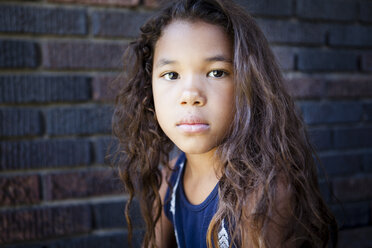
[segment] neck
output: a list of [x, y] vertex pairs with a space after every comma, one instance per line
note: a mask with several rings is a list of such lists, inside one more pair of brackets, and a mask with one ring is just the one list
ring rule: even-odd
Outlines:
[[187, 170], [189, 175], [194, 178], [203, 178], [212, 176], [213, 177], [219, 178], [219, 173], [221, 166], [221, 162], [216, 159], [214, 155], [216, 148], [215, 148], [210, 151], [206, 153], [200, 154], [186, 154], [187, 161], [187, 165], [186, 170]]

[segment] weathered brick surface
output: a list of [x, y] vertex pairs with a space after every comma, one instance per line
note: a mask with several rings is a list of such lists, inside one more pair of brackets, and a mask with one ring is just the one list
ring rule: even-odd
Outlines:
[[339, 25], [334, 27], [330, 29], [329, 34], [329, 41], [330, 45], [335, 46], [354, 46], [371, 47], [372, 45], [372, 27], [358, 26], [351, 26], [353, 25], [343, 26]]
[[286, 88], [292, 97], [299, 98], [312, 98], [316, 97], [318, 98], [324, 96], [326, 93], [326, 84], [324, 80], [306, 77], [293, 77], [295, 78], [286, 79], [284, 83], [285, 83]]
[[282, 70], [293, 70], [295, 65], [295, 49], [288, 47], [281, 47], [277, 46], [272, 48], [274, 54]]
[[354, 203], [340, 204], [332, 206], [332, 212], [334, 213], [338, 223], [340, 229], [341, 228], [345, 228], [359, 226], [364, 226], [370, 223], [371, 217], [371, 212], [370, 203], [368, 202], [357, 202], [359, 203]]
[[254, 15], [271, 16], [290, 16], [292, 13], [292, 0], [283, 0], [279, 1], [275, 0], [255, 0], [251, 1], [243, 0], [236, 0], [236, 2], [242, 6], [250, 13]]
[[64, 166], [86, 165], [90, 163], [91, 153], [89, 141], [76, 139], [68, 139], [64, 140], [44, 140], [22, 141], [0, 141], [0, 170], [34, 169], [35, 168], [46, 168]]
[[41, 193], [40, 187], [40, 183], [38, 175], [30, 175], [26, 176], [0, 176], [0, 206], [6, 206], [22, 204], [29, 204], [36, 203], [40, 202], [41, 198], [40, 191]]
[[90, 77], [80, 76], [50, 76], [18, 75], [11, 75], [9, 76], [0, 76], [0, 103], [36, 103], [59, 102], [71, 102], [86, 101], [91, 98], [91, 81]]
[[297, 23], [289, 21], [284, 21], [269, 19], [259, 19], [258, 23], [265, 35], [269, 42], [282, 43], [307, 44], [313, 45], [317, 44], [319, 45], [325, 43], [326, 31], [327, 30], [324, 25], [307, 23]]
[[105, 157], [113, 154], [116, 148], [115, 144], [115, 139], [114, 139], [111, 137], [101, 137], [97, 139], [96, 139], [94, 143], [95, 153], [95, 157], [96, 163], [101, 164], [110, 164], [111, 159], [113, 159], [112, 157], [108, 158]]
[[327, 81], [327, 91], [326, 95], [329, 97], [371, 97], [372, 95], [372, 78], [340, 78], [342, 79], [328, 80]]
[[352, 229], [344, 230], [339, 233], [339, 238], [338, 247], [340, 248], [361, 247], [365, 248], [370, 247], [372, 246], [372, 238], [371, 240], [372, 234], [372, 227], [368, 226], [370, 227], [365, 227]]
[[370, 52], [368, 53], [366, 53], [362, 55], [362, 60], [361, 67], [363, 68], [360, 68], [364, 71], [372, 72], [372, 53]]
[[325, 169], [328, 176], [333, 176], [350, 175], [358, 173], [362, 171], [363, 161], [363, 154], [334, 154], [330, 155], [324, 155], [320, 156], [320, 159]]
[[120, 89], [115, 88], [113, 85], [113, 81], [116, 80], [120, 80], [116, 77], [112, 76], [98, 76], [93, 78], [92, 83], [92, 89], [93, 99], [97, 101], [114, 101], [114, 99], [116, 95]]
[[85, 42], [48, 42], [42, 45], [43, 61], [43, 67], [51, 69], [120, 69], [122, 66], [122, 56], [125, 50], [126, 46], [125, 44], [111, 43], [93, 43], [83, 41]]
[[317, 49], [301, 49], [298, 54], [298, 69], [304, 71], [356, 71], [358, 68], [358, 54], [354, 52], [350, 51], [321, 50]]
[[40, 135], [42, 132], [42, 120], [41, 113], [38, 109], [4, 108], [0, 108], [0, 136], [25, 136]]
[[109, 5], [126, 7], [135, 6], [139, 4], [140, 0], [46, 0], [50, 2], [69, 3], [83, 4], [102, 5]]
[[107, 133], [111, 132], [110, 131], [112, 112], [113, 107], [109, 106], [93, 106], [83, 107], [76, 106], [72, 107], [67, 107], [53, 108], [46, 111], [46, 129], [48, 134], [53, 135], [80, 134]]
[[83, 9], [41, 7], [12, 5], [2, 5], [0, 8], [0, 32], [46, 34], [78, 34], [83, 35], [87, 33], [86, 11]]
[[43, 207], [39, 207], [28, 209], [4, 210], [0, 211], [0, 244], [10, 243], [16, 241], [38, 240], [41, 239], [52, 238], [72, 234], [85, 233], [91, 230], [91, 208], [87, 205], [75, 205], [73, 206]]
[[368, 1], [362, 1], [359, 3], [360, 7], [360, 20], [364, 21], [365, 22], [372, 22], [372, 2]]
[[[96, 228], [108, 228], [127, 227], [124, 211], [125, 211], [125, 206], [126, 202], [108, 202], [104, 203], [93, 205], [93, 211], [95, 219]], [[144, 226], [144, 222], [141, 216], [140, 209], [138, 201], [134, 200], [131, 205], [130, 210], [130, 215], [133, 227], [134, 228], [140, 228]]]
[[329, 123], [356, 122], [362, 119], [363, 110], [362, 105], [358, 102], [329, 102], [325, 103], [313, 102], [305, 102], [300, 104], [303, 114], [304, 121], [308, 124]]
[[358, 147], [363, 148], [367, 147], [372, 146], [372, 128], [366, 128], [368, 127], [364, 128], [340, 128], [335, 130], [334, 133], [334, 144], [336, 148], [354, 148]]
[[370, 190], [372, 186], [372, 175], [364, 175], [362, 176], [351, 177], [343, 178], [338, 178], [333, 180], [333, 191], [336, 197], [343, 202], [350, 201], [358, 201], [371, 199], [372, 195], [372, 191]]
[[96, 11], [92, 13], [92, 31], [95, 36], [123, 37], [137, 37], [139, 34], [140, 28], [151, 15], [151, 12], [147, 13], [140, 13], [132, 11], [128, 12], [106, 11]]
[[49, 200], [55, 200], [71, 198], [77, 198], [113, 194], [118, 194], [122, 193], [122, 186], [118, 178], [114, 175], [113, 171], [109, 170], [98, 170], [94, 171], [75, 171], [59, 173], [50, 174], [45, 176], [46, 198]]
[[363, 158], [363, 170], [366, 172], [372, 172], [372, 152], [365, 154]]
[[371, 121], [372, 119], [372, 103], [366, 103], [368, 104], [364, 104], [364, 109], [365, 119], [369, 121]]
[[318, 0], [314, 0], [310, 1], [306, 0], [297, 0], [297, 5], [296, 14], [301, 18], [311, 19], [332, 20], [351, 21], [357, 18], [358, 11], [357, 6], [357, 1], [352, 1], [332, 0], [328, 1]]
[[309, 132], [309, 137], [311, 142], [315, 147], [318, 151], [325, 150], [327, 150], [333, 147], [332, 135], [331, 130], [327, 129], [310, 129]]
[[39, 53], [40, 53], [38, 45], [35, 42], [18, 40], [0, 40], [0, 68], [36, 68], [40, 63]]
[[[126, 247], [127, 243], [127, 232], [123, 231], [124, 232], [116, 232], [108, 233], [97, 235], [92, 235], [74, 238], [65, 239], [58, 241], [53, 242], [48, 246], [51, 248], [90, 248], [113, 247]], [[138, 243], [135, 247], [139, 248]]]

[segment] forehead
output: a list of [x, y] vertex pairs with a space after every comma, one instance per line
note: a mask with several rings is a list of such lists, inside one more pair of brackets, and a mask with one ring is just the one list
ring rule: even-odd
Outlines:
[[181, 20], [175, 20], [165, 27], [159, 40], [156, 42], [154, 58], [165, 55], [184, 58], [183, 57], [195, 56], [195, 55], [211, 57], [217, 54], [222, 55], [231, 59], [232, 51], [232, 47], [230, 39], [223, 27], [201, 21], [193, 21], [193, 22]]

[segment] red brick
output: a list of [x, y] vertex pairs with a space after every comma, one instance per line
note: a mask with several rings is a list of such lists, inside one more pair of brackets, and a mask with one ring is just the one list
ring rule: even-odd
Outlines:
[[324, 96], [325, 92], [325, 84], [324, 80], [309, 78], [303, 77], [299, 77], [297, 78], [293, 78], [285, 80], [285, 85], [288, 91], [293, 97], [300, 98], [320, 97]]
[[111, 43], [102, 43], [80, 42], [49, 42], [42, 45], [43, 67], [50, 69], [122, 69], [122, 56], [124, 53], [126, 46], [125, 44]]
[[94, 78], [93, 79], [92, 83], [93, 93], [93, 99], [96, 101], [114, 101], [115, 96], [118, 92], [119, 88], [115, 87], [114, 88], [113, 81], [117, 78], [113, 76], [98, 76]]
[[334, 179], [333, 184], [334, 195], [340, 200], [345, 202], [348, 201], [355, 201], [368, 199], [372, 199], [372, 191], [370, 190], [372, 187], [372, 174], [367, 176], [363, 176], [352, 178], [340, 178]]
[[145, 7], [146, 6], [151, 8], [155, 8], [159, 7], [160, 3], [160, 1], [158, 0], [144, 0]]
[[28, 204], [40, 202], [40, 183], [38, 175], [31, 175], [29, 176], [24, 176], [4, 177], [0, 177], [0, 205], [7, 205]]
[[69, 3], [80, 4], [99, 5], [105, 5], [124, 6], [122, 7], [129, 6], [135, 6], [139, 4], [140, 0], [47, 0], [50, 2], [56, 2]]
[[362, 57], [362, 64], [361, 64], [363, 72], [364, 71], [372, 71], [372, 53], [368, 53], [370, 54], [363, 54]]
[[122, 185], [118, 178], [115, 176], [112, 170], [100, 170], [98, 171], [80, 171], [64, 173], [52, 174], [45, 176], [46, 198], [49, 200], [55, 200], [71, 198], [78, 198], [111, 194], [120, 194], [122, 191]]
[[90, 231], [92, 226], [91, 213], [91, 208], [87, 205], [75, 205], [76, 206], [41, 207], [30, 209], [4, 210], [0, 212], [0, 244], [11, 243], [17, 241], [37, 240], [51, 238], [73, 234], [86, 233]]
[[371, 97], [372, 95], [372, 76], [371, 78], [367, 78], [359, 79], [358, 78], [350, 79], [332, 80], [327, 82], [327, 96], [332, 97]]

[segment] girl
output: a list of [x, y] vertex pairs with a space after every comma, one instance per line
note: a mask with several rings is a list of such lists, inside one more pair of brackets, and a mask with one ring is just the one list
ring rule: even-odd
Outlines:
[[[283, 87], [283, 79], [267, 41], [253, 19], [232, 1], [224, 0], [180, 0], [171, 2], [141, 28], [141, 37], [130, 44], [126, 52], [125, 80], [116, 100], [116, 108], [113, 120], [113, 130], [119, 141], [119, 171], [130, 197], [126, 209], [126, 216], [131, 237], [131, 224], [128, 212], [134, 194], [138, 196], [146, 226], [143, 247], [262, 247], [326, 247], [330, 237], [330, 231], [336, 228], [335, 220], [322, 199], [318, 188], [316, 168], [313, 159], [314, 152], [309, 143], [303, 123], [295, 110], [294, 104]], [[175, 144], [182, 152], [176, 160], [169, 161], [169, 155]]]

